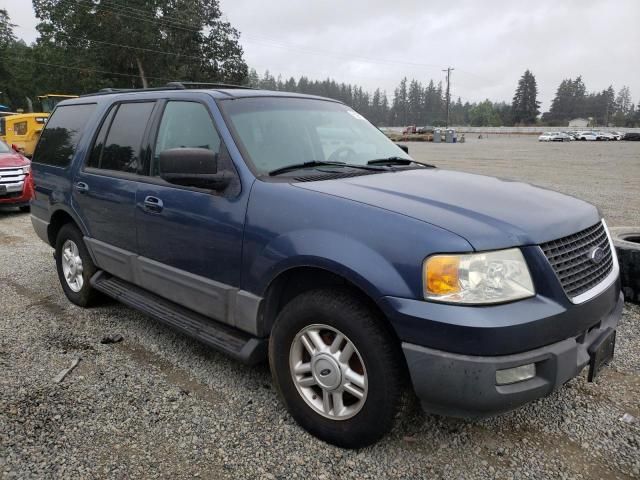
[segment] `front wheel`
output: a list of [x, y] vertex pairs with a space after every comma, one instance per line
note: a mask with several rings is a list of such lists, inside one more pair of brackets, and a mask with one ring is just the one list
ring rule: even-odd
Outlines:
[[405, 378], [405, 370], [398, 341], [384, 325], [376, 312], [352, 293], [337, 289], [321, 289], [303, 293], [287, 304], [276, 320], [269, 343], [269, 356], [271, 371], [278, 390], [289, 412], [301, 426], [320, 439], [344, 448], [359, 448], [372, 444], [390, 430], [401, 404]]

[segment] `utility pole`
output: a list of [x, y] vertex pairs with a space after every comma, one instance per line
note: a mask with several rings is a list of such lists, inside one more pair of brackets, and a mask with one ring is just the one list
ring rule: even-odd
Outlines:
[[447, 72], [447, 76], [446, 99], [446, 127], [450, 126], [449, 125], [450, 119], [450, 73], [455, 69], [449, 66], [446, 70], [442, 70], [443, 72]]

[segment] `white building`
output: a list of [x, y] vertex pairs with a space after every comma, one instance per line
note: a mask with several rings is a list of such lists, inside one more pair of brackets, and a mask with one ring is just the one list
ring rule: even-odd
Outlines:
[[576, 118], [569, 121], [568, 127], [579, 127], [577, 128], [584, 127], [588, 127], [590, 123], [588, 119], [582, 118]]

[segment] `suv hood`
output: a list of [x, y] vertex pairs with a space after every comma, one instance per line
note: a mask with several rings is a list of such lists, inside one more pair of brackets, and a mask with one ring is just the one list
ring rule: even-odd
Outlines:
[[579, 199], [524, 183], [467, 173], [436, 169], [383, 173], [325, 181], [319, 181], [293, 184], [297, 187], [332, 195], [378, 207], [423, 221], [448, 230], [463, 237], [477, 250], [487, 250], [542, 243], [572, 234], [595, 224], [600, 220], [599, 212], [595, 207]]

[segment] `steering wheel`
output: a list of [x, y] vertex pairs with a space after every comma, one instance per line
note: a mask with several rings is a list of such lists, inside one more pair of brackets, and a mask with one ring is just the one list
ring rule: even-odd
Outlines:
[[333, 152], [332, 152], [327, 161], [332, 162], [340, 162], [345, 161], [357, 155], [355, 151], [351, 148], [347, 146], [342, 146], [337, 149]]

